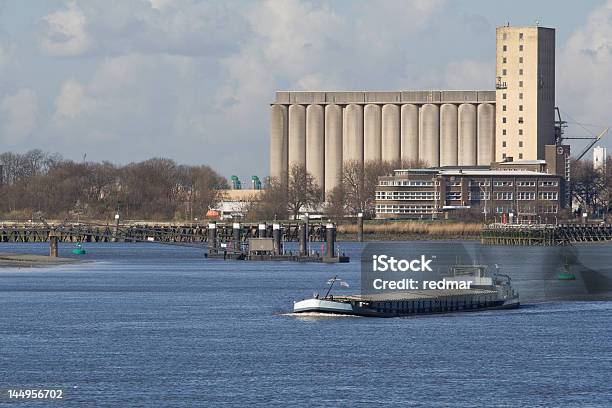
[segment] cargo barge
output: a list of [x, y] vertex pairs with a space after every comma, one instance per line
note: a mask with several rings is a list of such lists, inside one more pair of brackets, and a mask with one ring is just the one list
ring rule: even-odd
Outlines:
[[519, 296], [512, 287], [510, 277], [497, 273], [489, 278], [486, 266], [475, 265], [473, 266], [458, 266], [454, 268], [452, 276], [445, 279], [469, 280], [472, 284], [470, 289], [417, 290], [403, 291], [396, 291], [384, 293], [367, 295], [335, 296], [330, 294], [332, 286], [338, 279], [334, 277], [326, 294], [323, 298], [316, 297], [295, 302], [293, 313], [311, 313], [334, 314], [379, 317], [387, 317], [408, 316], [424, 314], [449, 313], [502, 309], [514, 309], [520, 306]]

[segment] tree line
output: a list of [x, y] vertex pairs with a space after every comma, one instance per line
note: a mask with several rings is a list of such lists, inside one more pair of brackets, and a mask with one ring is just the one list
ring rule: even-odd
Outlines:
[[[226, 180], [207, 165], [180, 165], [171, 159], [155, 158], [141, 162], [118, 165], [108, 162], [77, 162], [65, 159], [61, 155], [32, 150], [22, 154], [9, 152], [0, 154], [0, 215], [1, 219], [22, 220], [43, 218], [52, 219], [112, 219], [117, 210], [124, 219], [168, 221], [203, 219], [208, 209], [216, 207], [222, 199], [223, 190], [229, 187]], [[325, 195], [315, 178], [301, 165], [292, 166], [284, 180], [268, 179], [263, 193], [245, 205], [244, 214], [248, 220], [289, 219], [304, 211], [322, 212], [332, 219], [362, 213], [367, 217], [375, 216], [374, 198], [379, 176], [392, 174], [396, 168], [422, 168], [424, 163], [372, 161], [364, 164], [356, 161], [344, 162], [340, 184]], [[591, 216], [605, 217], [612, 212], [612, 160], [608, 157], [605, 169], [594, 169], [591, 161], [573, 161], [571, 168], [572, 199], [578, 215], [587, 212]]]
[[322, 212], [331, 218], [341, 218], [345, 216], [354, 216], [361, 212], [366, 217], [373, 217], [375, 213], [375, 193], [379, 177], [392, 174], [395, 169], [402, 168], [421, 168], [425, 166], [422, 162], [400, 161], [370, 161], [363, 163], [356, 161], [347, 161], [343, 163], [341, 178], [338, 185], [325, 195], [313, 176], [309, 173], [303, 165], [295, 165], [290, 168], [285, 180], [275, 179], [269, 179], [261, 198], [249, 203], [245, 211], [248, 219], [286, 219], [290, 217], [296, 218], [299, 213], [305, 211]]
[[164, 221], [177, 220], [190, 220], [199, 217], [203, 218], [210, 207], [215, 206], [220, 199], [220, 189], [228, 188], [227, 181], [208, 166], [202, 165], [194, 166], [180, 165], [170, 159], [155, 158], [141, 162], [119, 165], [108, 162], [77, 162], [65, 159], [58, 154], [45, 153], [39, 150], [32, 150], [22, 154], [9, 152], [0, 154], [0, 164], [2, 168], [0, 187], [0, 216], [4, 219], [19, 220], [43, 218], [54, 219], [112, 219], [116, 211], [121, 212], [121, 218]]

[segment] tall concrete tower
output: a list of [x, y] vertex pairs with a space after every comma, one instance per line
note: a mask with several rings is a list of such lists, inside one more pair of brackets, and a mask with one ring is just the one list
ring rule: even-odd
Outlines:
[[604, 147], [598, 146], [593, 149], [593, 165], [594, 169], [598, 170], [600, 169], [603, 171], [607, 170], [606, 169], [607, 153], [607, 149]]
[[544, 159], [546, 144], [554, 144], [555, 71], [555, 29], [536, 26], [528, 27], [513, 27], [505, 26], [496, 29], [496, 161], [501, 161], [511, 156], [514, 160], [527, 160]]

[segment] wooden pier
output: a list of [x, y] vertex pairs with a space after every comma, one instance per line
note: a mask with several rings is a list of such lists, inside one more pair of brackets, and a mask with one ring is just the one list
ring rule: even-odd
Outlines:
[[[206, 244], [209, 236], [209, 224], [178, 224], [174, 225], [164, 224], [105, 224], [68, 222], [60, 223], [37, 222], [17, 223], [0, 223], [0, 242], [21, 242], [25, 243], [42, 242], [48, 242], [50, 234], [57, 237], [59, 242], [148, 242]], [[240, 240], [246, 242], [251, 238], [272, 237], [273, 223], [239, 223], [238, 227]], [[311, 221], [308, 225], [308, 242], [325, 242], [325, 223]], [[292, 222], [281, 223], [282, 240], [286, 242], [298, 242], [299, 227], [302, 223]], [[216, 223], [218, 238], [222, 241], [234, 239], [235, 235], [236, 223]]]
[[490, 224], [485, 227], [481, 234], [481, 243], [485, 245], [520, 245], [543, 246], [552, 246], [567, 245], [584, 242], [605, 242], [612, 241], [612, 224], [543, 224], [527, 225], [505, 224]]

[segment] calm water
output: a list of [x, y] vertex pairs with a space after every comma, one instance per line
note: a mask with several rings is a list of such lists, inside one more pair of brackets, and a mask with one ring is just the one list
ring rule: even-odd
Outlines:
[[[93, 263], [46, 269], [0, 269], [0, 390], [0, 403], [7, 403], [7, 388], [62, 388], [67, 396], [58, 406], [234, 406], [261, 405], [300, 406], [487, 406], [532, 407], [541, 406], [612, 407], [610, 376], [612, 369], [612, 302], [545, 302], [529, 304], [519, 310], [411, 318], [297, 317], [287, 315], [294, 299], [311, 296], [331, 276], [338, 273], [353, 286], [348, 291], [359, 291], [358, 243], [340, 245], [356, 262], [346, 265], [235, 263], [203, 259], [200, 249], [146, 244], [88, 244], [86, 257]], [[0, 251], [46, 253], [46, 245], [1, 245]], [[61, 251], [68, 253], [72, 247], [62, 246]], [[54, 405], [48, 400], [36, 406]]]

